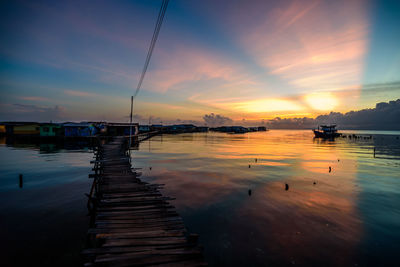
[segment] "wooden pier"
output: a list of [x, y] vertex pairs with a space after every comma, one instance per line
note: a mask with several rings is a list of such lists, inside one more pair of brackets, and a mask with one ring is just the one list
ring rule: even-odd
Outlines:
[[96, 159], [94, 168], [95, 174], [89, 175], [94, 179], [89, 198], [88, 207], [91, 213], [91, 224], [88, 234], [87, 248], [83, 252], [85, 259], [85, 266], [200, 266], [206, 265], [203, 260], [201, 247], [197, 243], [197, 235], [187, 233], [181, 217], [177, 213], [174, 207], [167, 201], [172, 199], [165, 197], [157, 190], [163, 185], [146, 183], [137, 178], [137, 174], [131, 167], [126, 138], [117, 136], [113, 141], [100, 147], [96, 152]]

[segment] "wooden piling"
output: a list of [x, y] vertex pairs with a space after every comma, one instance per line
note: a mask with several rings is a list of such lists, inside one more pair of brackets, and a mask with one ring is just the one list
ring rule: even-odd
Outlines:
[[23, 186], [23, 175], [21, 174], [19, 174], [19, 188], [22, 188]]

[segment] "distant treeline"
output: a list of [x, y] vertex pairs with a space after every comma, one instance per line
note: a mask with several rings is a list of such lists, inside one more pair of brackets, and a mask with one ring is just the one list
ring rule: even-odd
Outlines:
[[326, 115], [320, 115], [314, 119], [305, 117], [303, 118], [289, 118], [283, 119], [278, 117], [266, 122], [267, 128], [274, 129], [309, 129], [314, 128], [318, 125], [323, 124], [337, 124], [339, 129], [379, 130], [400, 130], [400, 98], [395, 101], [377, 103], [375, 108], [356, 111], [351, 111], [346, 113], [332, 112]]

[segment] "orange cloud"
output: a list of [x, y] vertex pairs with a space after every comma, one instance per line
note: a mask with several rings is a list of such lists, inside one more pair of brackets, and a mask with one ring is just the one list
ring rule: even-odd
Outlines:
[[[174, 89], [193, 91], [187, 100], [213, 108], [223, 110], [225, 115], [235, 118], [246, 116], [262, 118], [279, 116], [286, 117], [286, 113], [316, 116], [322, 111], [343, 110], [349, 103], [354, 104], [360, 93], [359, 86], [363, 69], [363, 62], [367, 47], [368, 21], [365, 3], [358, 1], [331, 4], [324, 1], [285, 1], [272, 5], [261, 1], [255, 3], [259, 8], [244, 6], [235, 6], [227, 10], [231, 15], [231, 24], [236, 24], [233, 34], [237, 36], [246, 54], [251, 56], [254, 61], [265, 70], [264, 76], [251, 72], [239, 63], [211, 52], [197, 48], [180, 47], [171, 53], [163, 54], [161, 62], [154, 71], [149, 74], [155, 82], [151, 86], [162, 93]], [[356, 88], [345, 96], [339, 91], [349, 87]], [[219, 80], [217, 85], [208, 86], [204, 81]], [[240, 9], [255, 11], [235, 14]], [[277, 76], [279, 81], [275, 85], [272, 76]], [[245, 22], [238, 26], [237, 21]]]
[[71, 96], [84, 97], [93, 97], [98, 96], [97, 94], [88, 92], [81, 91], [69, 90], [64, 90], [64, 93]]
[[221, 56], [211, 51], [206, 51], [199, 48], [191, 48], [180, 46], [173, 51], [161, 52], [155, 57], [154, 61], [155, 69], [151, 71], [147, 74], [149, 79], [145, 82], [151, 85], [145, 87], [151, 90], [161, 92], [165, 92], [169, 90], [181, 89], [184, 84], [188, 82], [209, 81], [215, 79], [220, 80], [223, 84], [223, 88], [241, 87], [241, 89], [253, 86], [257, 83], [252, 80], [249, 74], [243, 71], [239, 64], [232, 60]]
[[262, 112], [286, 111], [296, 111], [303, 110], [304, 107], [292, 100], [281, 99], [275, 98], [277, 99], [268, 98], [270, 99], [260, 99], [243, 102], [230, 103], [229, 105], [234, 109], [240, 111], [249, 112], [247, 113]]
[[331, 89], [360, 83], [363, 69], [363, 61], [367, 46], [368, 23], [365, 3], [358, 1], [347, 1], [343, 4], [339, 3], [332, 5], [328, 2], [316, 1], [293, 1], [288, 4], [271, 10], [270, 14], [266, 14], [264, 22], [257, 26], [243, 32], [240, 38], [243, 45], [254, 57], [261, 66], [265, 67], [268, 73], [279, 76], [294, 86], [311, 90]]

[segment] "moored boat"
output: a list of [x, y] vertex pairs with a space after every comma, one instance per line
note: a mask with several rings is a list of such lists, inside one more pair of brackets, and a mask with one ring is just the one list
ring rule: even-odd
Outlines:
[[[337, 132], [336, 125], [320, 125], [317, 130], [315, 129], [313, 129], [313, 131], [315, 135], [316, 138], [332, 138], [341, 136], [341, 134]], [[321, 131], [320, 129], [321, 127]]]

